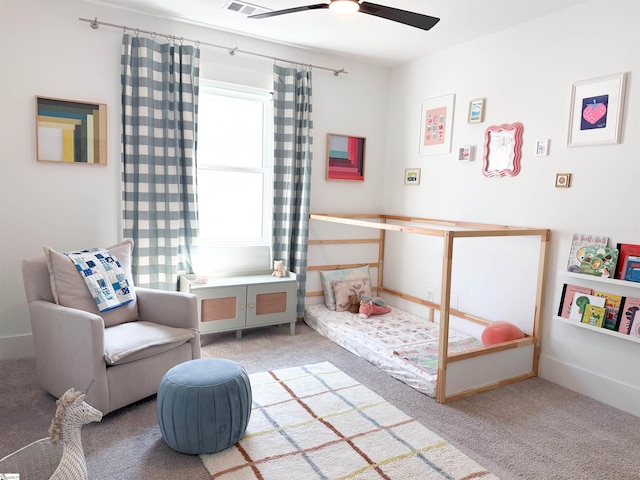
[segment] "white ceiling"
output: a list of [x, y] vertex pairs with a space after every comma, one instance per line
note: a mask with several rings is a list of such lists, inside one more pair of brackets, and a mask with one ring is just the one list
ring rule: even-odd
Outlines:
[[[229, 0], [86, 0], [88, 1], [234, 33], [341, 56], [348, 56], [371, 64], [390, 67], [529, 21], [586, 0], [376, 0], [375, 3], [441, 18], [435, 27], [427, 31], [361, 13], [344, 16], [338, 15], [326, 9], [311, 10], [263, 19], [248, 19], [244, 15], [226, 10]], [[328, 3], [328, 0], [249, 0], [248, 3], [272, 10], [276, 10], [320, 3]], [[135, 27], [145, 29], [144, 24]]]

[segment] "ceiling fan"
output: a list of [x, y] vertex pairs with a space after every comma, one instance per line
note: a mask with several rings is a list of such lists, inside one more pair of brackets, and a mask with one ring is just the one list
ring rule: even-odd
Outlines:
[[246, 18], [258, 19], [309, 10], [326, 9], [330, 9], [335, 12], [345, 14], [358, 12], [367, 14], [415, 27], [424, 30], [429, 30], [439, 22], [439, 18], [367, 2], [360, 2], [357, 0], [330, 0], [330, 3], [323, 3], [291, 8], [252, 15]]

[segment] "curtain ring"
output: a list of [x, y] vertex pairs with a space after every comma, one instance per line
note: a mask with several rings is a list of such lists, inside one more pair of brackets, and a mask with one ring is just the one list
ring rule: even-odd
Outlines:
[[152, 40], [156, 40], [155, 39], [157, 35], [156, 32], [152, 32], [151, 36]]
[[183, 43], [183, 39], [184, 41], [183, 37], [180, 37], [180, 44], [182, 47]]
[[127, 31], [127, 26], [123, 26], [123, 33], [126, 33]]
[[137, 38], [138, 37], [139, 37], [140, 32], [139, 28], [136, 28], [134, 32]]
[[197, 47], [201, 46], [200, 45], [200, 41], [198, 40], [196, 40], [195, 45]]

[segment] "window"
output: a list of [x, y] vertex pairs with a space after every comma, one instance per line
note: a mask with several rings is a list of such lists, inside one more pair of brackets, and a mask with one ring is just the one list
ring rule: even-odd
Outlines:
[[227, 245], [270, 246], [271, 238], [273, 188], [272, 184], [273, 158], [273, 110], [271, 93], [253, 88], [208, 81], [201, 81], [198, 114], [197, 165], [200, 243], [204, 248]]

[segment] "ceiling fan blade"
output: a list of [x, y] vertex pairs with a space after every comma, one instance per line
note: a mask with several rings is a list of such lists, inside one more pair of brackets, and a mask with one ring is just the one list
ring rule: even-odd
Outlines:
[[322, 4], [317, 4], [298, 7], [274, 11], [252, 15], [251, 15], [246, 18], [257, 19], [266, 18], [280, 15], [292, 13], [309, 10], [324, 9], [329, 8], [329, 4], [324, 3]]
[[371, 15], [412, 26], [424, 30], [429, 30], [441, 20], [439, 18], [389, 7], [366, 2], [361, 2], [359, 12]]

